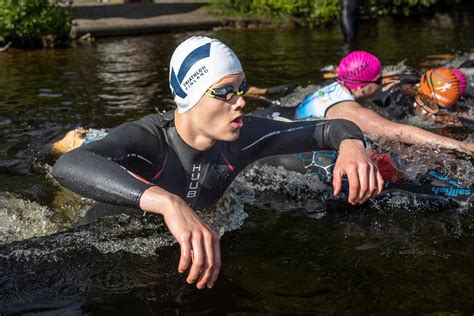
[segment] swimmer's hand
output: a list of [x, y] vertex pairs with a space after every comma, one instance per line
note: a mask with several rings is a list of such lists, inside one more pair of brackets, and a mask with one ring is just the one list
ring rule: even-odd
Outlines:
[[343, 176], [347, 176], [349, 183], [349, 192], [348, 201], [352, 204], [362, 204], [369, 198], [380, 194], [383, 188], [383, 179], [376, 165], [372, 162], [365, 149], [363, 144], [360, 140], [346, 139], [340, 143], [338, 158], [333, 172], [333, 179], [334, 195], [338, 195], [341, 193]]
[[220, 236], [210, 229], [181, 198], [165, 190], [155, 186], [148, 189], [144, 192], [140, 200], [140, 206], [142, 210], [162, 214], [168, 228], [180, 245], [181, 253], [178, 269], [179, 273], [184, 273], [188, 268], [192, 262], [187, 281], [190, 284], [196, 283], [197, 289], [202, 289], [205, 287], [212, 288], [219, 274], [221, 265], [220, 244]]

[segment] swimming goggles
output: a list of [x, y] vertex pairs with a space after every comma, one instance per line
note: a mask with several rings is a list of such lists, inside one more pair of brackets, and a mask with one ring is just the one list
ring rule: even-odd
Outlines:
[[415, 108], [419, 107], [419, 109], [423, 110], [427, 113], [437, 114], [440, 111], [439, 106], [436, 102], [423, 95], [418, 94], [415, 98], [415, 102], [414, 104]]
[[354, 83], [364, 83], [368, 84], [373, 83], [379, 85], [381, 85], [383, 82], [383, 76], [379, 76], [374, 80], [369, 81], [365, 80], [355, 80], [343, 78], [339, 78], [341, 79], [345, 82]]
[[239, 87], [237, 91], [235, 91], [233, 86], [229, 85], [223, 87], [217, 88], [212, 88], [214, 89], [209, 88], [205, 93], [207, 95], [214, 98], [224, 101], [229, 101], [234, 95], [239, 96], [241, 96], [245, 94], [249, 88], [249, 87], [245, 79]]

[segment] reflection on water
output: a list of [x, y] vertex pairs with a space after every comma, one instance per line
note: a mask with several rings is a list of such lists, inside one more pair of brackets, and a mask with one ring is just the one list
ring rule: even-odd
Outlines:
[[104, 84], [103, 93], [98, 96], [107, 101], [108, 108], [117, 111], [123, 111], [134, 110], [152, 101], [155, 94], [161, 92], [158, 88], [158, 84], [155, 80], [159, 75], [164, 76], [165, 72], [158, 59], [153, 58], [156, 52], [154, 43], [132, 40], [128, 40], [123, 43], [116, 43], [114, 42], [98, 47], [97, 54], [101, 61], [96, 70], [97, 79]]
[[[472, 249], [474, 220], [472, 210], [448, 203], [431, 204], [405, 197], [393, 197], [361, 207], [350, 207], [339, 200], [326, 201], [327, 189], [310, 177], [262, 168], [249, 169], [229, 191], [219, 205], [204, 215], [220, 233], [240, 227], [240, 231], [227, 232], [222, 239], [223, 271], [215, 290], [198, 292], [186, 284], [176, 271], [179, 252], [177, 246], [161, 247], [172, 242], [159, 217], [120, 217], [105, 219], [92, 225], [77, 227], [78, 221], [91, 204], [57, 185], [50, 177], [50, 162], [44, 154], [46, 146], [75, 126], [109, 128], [153, 112], [173, 108], [168, 85], [168, 63], [175, 46], [194, 32], [106, 40], [66, 50], [10, 51], [0, 56], [0, 257], [0, 313], [7, 315], [43, 311], [81, 314], [86, 312], [157, 314], [169, 313], [222, 314], [226, 312], [287, 313], [418, 313], [453, 312], [471, 314], [474, 310], [473, 270], [474, 256]], [[240, 57], [250, 83], [259, 87], [293, 83], [304, 87], [322, 81], [321, 67], [336, 63], [345, 52], [338, 28], [310, 30], [224, 30], [198, 33], [219, 38], [228, 44]], [[443, 15], [424, 23], [386, 19], [362, 25], [358, 47], [376, 53], [385, 64], [395, 64], [406, 58], [406, 64], [416, 68], [425, 55], [452, 52], [469, 52], [474, 46], [471, 20], [467, 18], [457, 23]], [[443, 151], [433, 152], [420, 148], [394, 147], [408, 164], [413, 175], [424, 172], [419, 168], [435, 167], [468, 185], [472, 185], [472, 158]], [[452, 131], [458, 137], [472, 137], [472, 129]], [[262, 105], [262, 101], [248, 100], [248, 111]]]

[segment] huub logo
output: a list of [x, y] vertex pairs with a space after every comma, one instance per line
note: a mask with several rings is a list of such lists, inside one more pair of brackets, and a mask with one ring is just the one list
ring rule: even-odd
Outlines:
[[[197, 48], [190, 53], [183, 61], [178, 71], [177, 76], [174, 68], [171, 69], [170, 78], [170, 84], [172, 88], [173, 95], [176, 95], [183, 99], [186, 98], [187, 94], [181, 87], [181, 83], [183, 82], [184, 78], [188, 72], [195, 64], [201, 60], [210, 56], [210, 51], [211, 43], [207, 43]], [[193, 74], [188, 80], [192, 79], [195, 74]]]
[[197, 195], [199, 184], [199, 180], [201, 172], [201, 165], [200, 163], [196, 164], [197, 163], [193, 164], [193, 167], [191, 175], [191, 181], [190, 181], [188, 190], [187, 194], [187, 198], [195, 198]]

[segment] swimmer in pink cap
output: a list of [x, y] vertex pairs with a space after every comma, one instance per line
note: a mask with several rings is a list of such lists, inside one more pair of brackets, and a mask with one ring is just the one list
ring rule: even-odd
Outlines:
[[433, 133], [417, 127], [392, 121], [382, 116], [376, 112], [361, 105], [372, 97], [380, 90], [383, 80], [381, 63], [377, 57], [365, 51], [355, 51], [350, 53], [341, 60], [337, 69], [337, 79], [332, 83], [325, 86], [309, 95], [295, 108], [282, 107], [270, 108], [260, 111], [259, 115], [270, 116], [274, 118], [282, 117], [292, 120], [304, 120], [317, 118], [324, 119], [347, 119], [357, 124], [366, 135], [376, 138], [382, 138], [399, 141], [410, 144], [427, 145], [455, 150], [470, 154], [474, 154], [474, 144], [460, 141]]
[[417, 127], [392, 121], [383, 117], [372, 110], [364, 107], [361, 104], [373, 97], [380, 89], [382, 82], [382, 65], [377, 57], [365, 51], [355, 51], [350, 53], [341, 60], [337, 69], [337, 81], [317, 91], [304, 99], [295, 112], [295, 119], [306, 119], [310, 117], [315, 117], [332, 119], [341, 118], [350, 120], [357, 124], [365, 134], [377, 138], [382, 138], [401, 141], [409, 144], [428, 145], [461, 151], [470, 154], [474, 154], [474, 144], [460, 141], [433, 133]]
[[355, 89], [364, 87], [369, 83], [376, 83], [380, 84], [382, 69], [381, 63], [377, 57], [365, 51], [354, 51], [341, 60], [337, 69], [338, 81], [351, 89]]

